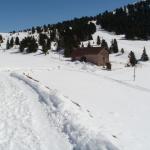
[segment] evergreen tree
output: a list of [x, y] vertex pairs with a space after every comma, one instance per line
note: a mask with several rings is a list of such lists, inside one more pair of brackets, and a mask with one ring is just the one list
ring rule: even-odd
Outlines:
[[47, 55], [48, 51], [47, 42], [47, 40], [45, 40], [42, 46], [42, 50], [45, 55]]
[[0, 43], [3, 43], [3, 38], [1, 34], [0, 37]]
[[87, 47], [90, 48], [91, 46], [90, 42], [89, 40]]
[[39, 45], [43, 46], [45, 44], [45, 40], [49, 39], [48, 38], [46, 34], [41, 34], [43, 33], [39, 34]]
[[36, 52], [38, 48], [38, 46], [35, 39], [33, 38], [35, 37], [26, 37], [21, 41], [20, 46], [20, 52], [24, 52], [26, 49], [27, 54], [28, 53]]
[[10, 47], [11, 49], [14, 45], [14, 41], [13, 36], [10, 41]]
[[100, 37], [98, 35], [97, 37], [97, 45], [100, 45], [101, 43]]
[[107, 43], [103, 38], [101, 46], [107, 49], [108, 51], [108, 44]]
[[48, 30], [48, 28], [45, 24], [43, 27], [44, 32], [47, 32]]
[[110, 51], [111, 49], [111, 53], [118, 53], [118, 44], [116, 39], [115, 39], [113, 40], [112, 41], [111, 46]]
[[15, 41], [15, 45], [20, 45], [20, 42], [19, 37], [16, 37]]
[[140, 60], [143, 61], [148, 61], [149, 59], [148, 55], [147, 55], [145, 47], [144, 48], [143, 53]]
[[39, 35], [42, 31], [41, 27], [37, 26], [36, 29], [37, 33], [39, 33]]
[[121, 52], [123, 55], [124, 53], [124, 49], [122, 47]]
[[129, 54], [128, 59], [129, 57], [129, 63], [132, 65], [130, 66], [135, 66], [137, 64], [137, 60], [135, 56], [134, 52], [131, 51]]
[[118, 44], [116, 39], [114, 39], [113, 49], [114, 53], [118, 53]]
[[48, 50], [51, 49], [51, 41], [49, 37], [47, 40], [46, 46]]
[[32, 28], [32, 34], [36, 33], [35, 32], [35, 28], [33, 26]]
[[84, 45], [82, 41], [81, 47], [84, 48]]
[[64, 39], [64, 53], [65, 57], [70, 57], [72, 52], [73, 48], [77, 48], [79, 45], [79, 44], [75, 39], [72, 33], [72, 31], [68, 30], [70, 31], [65, 32]]
[[125, 37], [128, 39], [143, 39], [147, 40], [150, 36], [150, 6], [150, 0], [142, 0], [134, 4], [130, 4], [126, 6], [125, 5], [123, 9], [122, 7], [110, 12], [106, 11], [103, 13], [96, 16], [97, 24], [97, 25], [101, 25], [102, 28], [106, 30], [111, 32], [115, 32], [117, 34], [125, 34]]
[[11, 48], [10, 47], [9, 39], [8, 39], [6, 44], [6, 48], [7, 50]]

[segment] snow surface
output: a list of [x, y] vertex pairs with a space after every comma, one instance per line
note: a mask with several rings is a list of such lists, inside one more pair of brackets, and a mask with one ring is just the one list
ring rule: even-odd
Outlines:
[[[112, 71], [106, 71], [101, 68], [91, 64], [86, 64], [78, 62], [72, 62], [53, 52], [46, 56], [42, 55], [39, 51], [36, 53], [27, 55], [18, 53], [16, 48], [8, 51], [3, 51], [5, 43], [2, 46], [0, 54], [0, 80], [9, 84], [8, 78], [14, 81], [14, 86], [18, 85], [17, 91], [27, 89], [23, 93], [24, 96], [31, 95], [30, 102], [33, 97], [34, 104], [37, 108], [35, 113], [36, 119], [32, 118], [29, 119], [38, 121], [34, 124], [29, 124], [30, 129], [35, 129], [36, 136], [42, 136], [38, 142], [42, 145], [49, 139], [53, 138], [56, 139], [57, 135], [59, 136], [58, 140], [53, 140], [49, 143], [64, 148], [58, 144], [66, 143], [64, 144], [68, 149], [95, 150], [110, 150], [114, 149], [127, 150], [150, 150], [150, 122], [149, 118], [150, 108], [150, 87], [149, 83], [150, 79], [150, 62], [139, 63], [136, 68], [136, 80], [133, 82], [133, 76], [134, 68], [130, 68], [124, 67], [128, 60], [128, 54], [131, 50], [135, 52], [137, 58], [140, 58], [144, 45], [150, 57], [150, 41], [133, 41], [125, 40], [123, 35], [118, 36], [104, 31], [97, 27], [98, 31], [93, 36], [94, 41], [96, 41], [97, 35], [104, 38], [110, 44], [112, 39], [117, 38], [119, 49], [124, 48], [125, 50], [125, 54], [119, 56], [115, 54], [111, 55], [110, 59], [112, 63]], [[38, 133], [43, 132], [43, 127], [40, 123], [44, 121], [38, 116], [44, 116], [47, 126], [43, 136]], [[56, 135], [45, 139], [48, 129], [51, 133], [51, 129]], [[40, 82], [38, 83], [30, 80], [23, 75], [24, 74], [31, 77]], [[27, 103], [27, 106], [32, 105], [33, 104]], [[43, 99], [39, 102], [39, 97]], [[38, 128], [33, 126], [38, 124]], [[19, 35], [24, 37], [23, 33]], [[35, 98], [38, 94], [38, 97], [35, 101]], [[3, 101], [3, 96], [0, 100]], [[37, 112], [41, 115], [36, 115]], [[21, 143], [18, 140], [18, 145]], [[19, 107], [18, 104], [15, 108]], [[88, 42], [84, 42], [85, 45]], [[19, 78], [22, 81], [18, 81]]]
[[[3, 150], [48, 150], [52, 149], [57, 150], [61, 150], [63, 149], [70, 150], [72, 146], [69, 142], [67, 137], [63, 134], [59, 132], [58, 131], [48, 118], [49, 118], [47, 111], [48, 108], [38, 101], [39, 100], [39, 96], [31, 87], [27, 86], [22, 82], [14, 79], [9, 76], [8, 73], [2, 73], [1, 71], [0, 76], [0, 91], [1, 89], [0, 96], [0, 149]], [[53, 139], [57, 139], [57, 141], [55, 140]]]

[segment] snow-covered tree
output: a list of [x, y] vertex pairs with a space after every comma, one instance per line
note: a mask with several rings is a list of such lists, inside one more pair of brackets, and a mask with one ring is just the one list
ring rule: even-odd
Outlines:
[[144, 48], [144, 49], [140, 60], [143, 61], [148, 61], [149, 59], [148, 55], [147, 55], [145, 47]]
[[97, 37], [97, 45], [100, 45], [101, 43], [100, 37], [98, 35]]
[[134, 52], [131, 51], [129, 54], [128, 59], [129, 57], [129, 62], [131, 66], [135, 66], [137, 64], [137, 60], [135, 56]]

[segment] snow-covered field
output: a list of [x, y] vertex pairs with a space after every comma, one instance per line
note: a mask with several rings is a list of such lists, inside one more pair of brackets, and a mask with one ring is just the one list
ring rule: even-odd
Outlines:
[[[139, 58], [145, 45], [148, 54], [150, 55], [150, 41], [132, 41], [122, 40], [122, 36], [117, 36], [101, 30], [92, 35], [95, 41], [98, 34], [109, 42], [115, 38], [118, 40], [119, 48], [125, 48], [125, 54], [118, 56], [112, 54], [110, 59], [112, 63], [112, 71], [106, 71], [101, 68], [91, 64], [86, 64], [78, 62], [72, 62], [53, 52], [46, 56], [43, 55], [39, 52], [27, 55], [18, 53], [16, 48], [8, 51], [0, 50], [0, 109], [2, 113], [0, 115], [0, 149], [37, 150], [46, 150], [50, 149], [57, 150], [65, 150], [69, 149], [82, 150], [150, 150], [150, 122], [149, 118], [150, 108], [150, 62], [142, 63], [138, 64], [136, 68], [136, 79], [134, 83], [133, 76], [134, 68], [126, 68], [125, 65], [128, 59], [128, 54], [131, 49]], [[40, 82], [33, 81], [25, 76], [27, 75]]]

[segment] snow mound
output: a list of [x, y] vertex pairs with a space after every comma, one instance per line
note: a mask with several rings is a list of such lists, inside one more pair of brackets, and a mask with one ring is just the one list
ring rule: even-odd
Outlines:
[[93, 120], [92, 116], [90, 116], [88, 111], [82, 109], [80, 105], [70, 100], [66, 97], [64, 96], [56, 90], [49, 89], [49, 88], [42, 85], [38, 82], [36, 80], [32, 80], [32, 78], [27, 77], [27, 76], [15, 73], [11, 73], [11, 76], [20, 80], [21, 80], [31, 87], [38, 94], [42, 104], [43, 103], [46, 104], [49, 108], [49, 118], [50, 120], [58, 130], [59, 131], [65, 134], [68, 138], [73, 147], [73, 150], [119, 150], [115, 146], [99, 133], [97, 129], [93, 126], [92, 122]]

